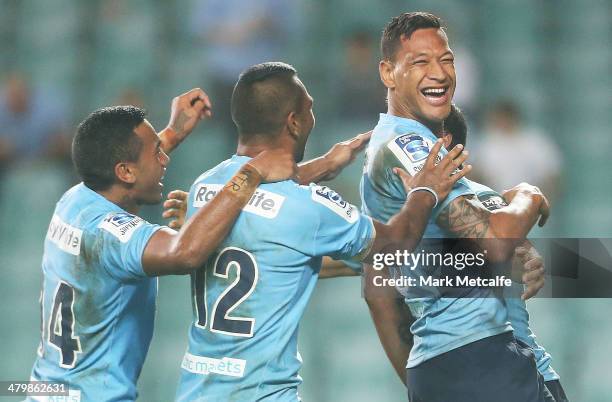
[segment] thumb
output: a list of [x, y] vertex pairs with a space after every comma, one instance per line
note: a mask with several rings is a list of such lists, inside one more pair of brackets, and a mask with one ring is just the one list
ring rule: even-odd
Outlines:
[[409, 181], [411, 178], [410, 174], [408, 172], [401, 168], [396, 167], [394, 168], [393, 169], [393, 173], [397, 175], [402, 181]]

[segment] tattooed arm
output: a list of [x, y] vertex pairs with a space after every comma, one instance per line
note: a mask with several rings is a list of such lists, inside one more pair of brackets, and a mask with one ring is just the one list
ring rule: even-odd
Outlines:
[[162, 148], [167, 155], [178, 146], [193, 130], [201, 120], [211, 117], [211, 104], [209, 99], [205, 92], [199, 88], [196, 88], [174, 98], [171, 105], [171, 115], [169, 123], [167, 127], [159, 133]]
[[544, 224], [549, 213], [548, 201], [537, 187], [522, 183], [504, 194], [508, 205], [493, 211], [488, 211], [474, 195], [456, 197], [440, 214], [436, 221], [439, 226], [455, 234], [459, 237], [473, 239], [479, 246], [487, 251], [489, 260], [493, 262], [507, 261], [513, 254], [516, 247], [523, 241], [530, 230], [540, 216], [540, 227]]

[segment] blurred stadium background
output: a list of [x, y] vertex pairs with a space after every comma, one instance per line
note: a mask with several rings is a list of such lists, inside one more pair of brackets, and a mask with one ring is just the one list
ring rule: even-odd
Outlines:
[[[561, 1], [503, 0], [441, 1], [359, 0], [207, 0], [122, 0], [0, 0], [0, 249], [1, 273], [0, 380], [25, 380], [29, 375], [39, 337], [39, 313], [40, 261], [44, 236], [55, 201], [74, 181], [66, 147], [77, 123], [95, 108], [111, 104], [134, 103], [144, 106], [157, 129], [166, 125], [171, 97], [198, 85], [205, 89], [213, 100], [215, 119], [202, 125], [184, 147], [173, 154], [165, 189], [187, 188], [198, 174], [232, 154], [235, 137], [223, 104], [239, 71], [253, 63], [274, 59], [295, 64], [315, 100], [317, 123], [308, 148], [309, 157], [322, 153], [334, 143], [375, 126], [378, 112], [384, 111], [384, 91], [377, 77], [378, 40], [382, 28], [391, 17], [405, 11], [424, 10], [436, 13], [446, 21], [451, 44], [456, 53], [458, 76], [457, 103], [467, 112], [471, 132], [468, 143], [476, 158], [492, 127], [491, 106], [502, 100], [512, 100], [521, 112], [520, 130], [537, 134], [551, 151], [533, 161], [517, 160], [516, 166], [533, 163], [532, 172], [547, 170], [547, 177], [534, 177], [555, 194], [550, 227], [536, 234], [560, 237], [612, 237], [612, 187], [610, 153], [612, 149], [612, 2], [607, 0]], [[338, 401], [405, 400], [404, 392], [383, 353], [361, 296], [359, 279], [321, 281], [303, 321], [300, 342], [304, 359], [302, 397], [307, 401]], [[609, 362], [612, 351], [611, 299], [537, 299], [528, 303], [537, 337], [553, 356], [553, 362], [572, 401], [602, 402], [611, 400]], [[191, 315], [188, 278], [161, 278], [155, 336], [139, 384], [141, 401], [172, 401]], [[331, 185], [353, 203], [359, 203], [358, 188], [360, 160]], [[160, 207], [149, 207], [144, 214], [159, 223]], [[509, 154], [529, 154], [505, 141]], [[537, 159], [555, 159], [541, 167]]]

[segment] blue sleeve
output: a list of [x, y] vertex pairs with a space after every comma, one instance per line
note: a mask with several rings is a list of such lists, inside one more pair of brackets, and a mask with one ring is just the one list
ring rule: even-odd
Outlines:
[[310, 187], [312, 204], [316, 211], [317, 226], [314, 235], [313, 252], [315, 256], [329, 256], [335, 259], [347, 259], [360, 260], [368, 254], [375, 236], [373, 223], [371, 218], [360, 213], [358, 208], [345, 201], [335, 192], [327, 187], [319, 186], [313, 184]]
[[96, 234], [101, 248], [100, 262], [110, 275], [120, 281], [128, 281], [141, 279], [147, 277], [142, 266], [142, 255], [150, 238], [161, 226], [149, 223], [141, 218], [125, 212], [114, 212], [106, 215], [98, 225]]
[[[416, 175], [423, 167], [426, 161], [434, 142], [431, 138], [421, 135], [412, 133], [398, 135], [386, 143], [383, 152], [384, 163], [389, 172], [395, 166], [401, 166], [412, 176]], [[444, 210], [452, 201], [461, 196], [476, 194], [468, 179], [461, 178], [454, 186], [449, 195], [434, 208], [432, 212], [432, 219], [434, 222], [440, 212]], [[437, 159], [436, 163], [440, 161], [448, 152], [446, 148], [442, 147]], [[396, 179], [396, 187], [402, 183]]]

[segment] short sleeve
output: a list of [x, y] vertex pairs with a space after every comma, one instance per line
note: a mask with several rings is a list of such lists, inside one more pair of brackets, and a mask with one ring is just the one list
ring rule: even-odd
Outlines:
[[121, 281], [137, 280], [147, 277], [142, 266], [142, 256], [147, 244], [151, 237], [162, 226], [152, 224], [137, 216], [124, 212], [114, 212], [106, 215], [97, 226], [96, 239], [101, 251], [100, 262], [110, 275]]
[[359, 261], [365, 257], [369, 252], [375, 236], [374, 226], [371, 218], [360, 213], [358, 208], [343, 200], [341, 196], [330, 188], [312, 184], [310, 188], [312, 205], [316, 210], [317, 227], [314, 236], [314, 256], [329, 256], [335, 259], [349, 259]]
[[[389, 160], [388, 166], [390, 172], [393, 167], [398, 165], [402, 167], [412, 176], [416, 175], [423, 167], [435, 142], [429, 138], [415, 133], [409, 133], [396, 136], [386, 144], [383, 151], [384, 159]], [[455, 183], [449, 195], [434, 208], [432, 212], [432, 219], [435, 220], [440, 213], [455, 199], [461, 196], [468, 195], [472, 195], [476, 192], [471, 188], [470, 181], [464, 178], [462, 178]], [[438, 163], [448, 152], [443, 146], [435, 162]], [[400, 186], [399, 179], [395, 179]], [[391, 161], [394, 157], [396, 161]]]

